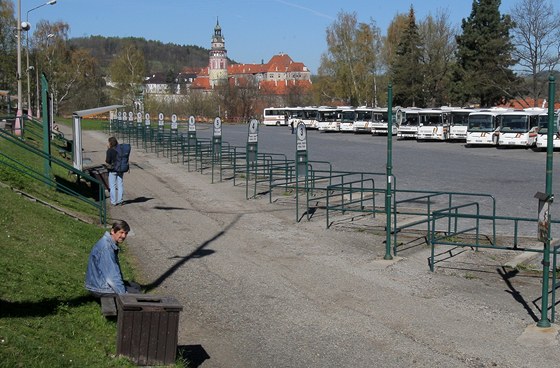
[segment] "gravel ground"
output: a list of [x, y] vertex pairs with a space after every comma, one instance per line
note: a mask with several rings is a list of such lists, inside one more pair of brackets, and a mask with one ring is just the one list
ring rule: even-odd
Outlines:
[[[556, 324], [549, 329], [534, 329], [540, 314], [540, 276], [530, 272], [515, 272], [502, 266], [516, 254], [506, 252], [469, 250], [437, 265], [435, 273], [428, 269], [429, 247], [410, 235], [398, 258], [384, 262], [384, 234], [339, 226], [327, 230], [320, 213], [309, 221], [296, 222], [291, 196], [280, 196], [271, 204], [266, 196], [246, 201], [244, 185], [227, 181], [211, 184], [211, 173], [189, 172], [185, 165], [170, 163], [167, 158], [133, 148], [130, 173], [125, 175], [125, 206], [110, 208], [110, 218], [123, 218], [131, 224], [132, 230], [127, 242], [136, 261], [141, 283], [154, 294], [174, 296], [184, 307], [180, 320], [179, 345], [193, 367], [556, 367], [560, 359]], [[107, 135], [99, 132], [84, 131], [84, 156], [92, 159], [95, 164], [103, 162]]]

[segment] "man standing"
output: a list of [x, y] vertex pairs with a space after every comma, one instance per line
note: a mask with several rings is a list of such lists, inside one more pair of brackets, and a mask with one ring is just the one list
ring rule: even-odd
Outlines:
[[126, 282], [123, 279], [118, 256], [119, 249], [118, 244], [121, 244], [126, 238], [130, 228], [127, 222], [123, 220], [118, 220], [113, 223], [110, 232], [105, 232], [102, 238], [97, 241], [90, 253], [86, 272], [85, 283], [85, 288], [97, 297], [112, 296], [129, 292], [134, 293], [140, 293], [140, 289], [139, 285], [133, 285]]

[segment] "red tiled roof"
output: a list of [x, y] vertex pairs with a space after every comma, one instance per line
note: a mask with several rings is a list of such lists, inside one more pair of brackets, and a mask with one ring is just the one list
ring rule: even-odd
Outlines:
[[208, 76], [201, 76], [199, 75], [198, 77], [194, 79], [190, 87], [192, 89], [205, 89], [207, 90], [211, 88], [210, 83]]
[[234, 64], [228, 66], [228, 74], [232, 75], [247, 74], [256, 74], [265, 72], [265, 69], [266, 65], [264, 64]]
[[[228, 65], [228, 83], [233, 86], [248, 86], [248, 79], [243, 75], [253, 75], [261, 73], [274, 72], [309, 72], [302, 62], [295, 62], [286, 54], [281, 53], [273, 56], [267, 64], [236, 64]], [[280, 95], [289, 93], [289, 89], [297, 87], [307, 91], [311, 86], [311, 81], [307, 80], [285, 80], [283, 81], [260, 81], [259, 87], [263, 93], [269, 94]], [[201, 69], [191, 85], [192, 89], [211, 89], [210, 85], [208, 67]]]
[[[525, 97], [527, 98], [522, 98], [508, 101], [506, 104], [500, 106], [502, 107], [506, 107], [520, 109], [532, 107], [543, 107], [547, 108], [549, 103], [544, 99], [538, 99], [535, 106], [534, 99], [529, 97]], [[553, 109], [560, 109], [560, 102], [556, 102]]]

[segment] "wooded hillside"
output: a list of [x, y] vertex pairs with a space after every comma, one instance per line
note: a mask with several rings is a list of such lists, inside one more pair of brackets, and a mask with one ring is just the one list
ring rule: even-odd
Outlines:
[[91, 37], [73, 38], [69, 40], [70, 46], [91, 50], [91, 55], [97, 59], [102, 70], [106, 71], [113, 58], [126, 45], [131, 43], [144, 53], [148, 73], [173, 71], [178, 72], [184, 67], [193, 67], [200, 68], [208, 65], [209, 55], [209, 50], [198, 46], [188, 45], [180, 45], [169, 43], [165, 44], [159, 41], [155, 41], [132, 37], [125, 38], [97, 36], [89, 36]]

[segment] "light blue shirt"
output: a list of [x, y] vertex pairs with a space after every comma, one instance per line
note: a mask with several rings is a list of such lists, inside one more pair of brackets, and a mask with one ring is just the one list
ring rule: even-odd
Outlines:
[[124, 294], [126, 291], [120, 267], [118, 256], [119, 248], [108, 231], [103, 236], [93, 247], [90, 254], [85, 279], [85, 288], [90, 291], [98, 293], [107, 293]]

